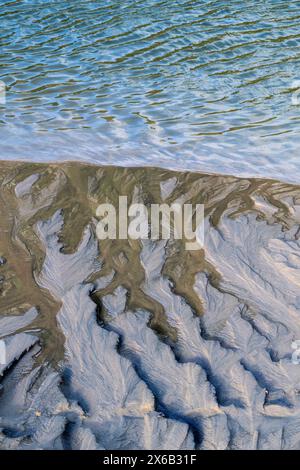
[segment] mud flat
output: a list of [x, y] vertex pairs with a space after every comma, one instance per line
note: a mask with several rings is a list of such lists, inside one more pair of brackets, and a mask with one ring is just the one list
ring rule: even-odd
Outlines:
[[[272, 180], [250, 179], [156, 169], [103, 167], [76, 163], [40, 164], [1, 162], [0, 220], [0, 340], [6, 341], [7, 363], [0, 366], [0, 448], [35, 449], [300, 449], [300, 366], [293, 358], [293, 343], [300, 338], [300, 187]], [[109, 202], [117, 206], [119, 195], [127, 195], [129, 201], [142, 202], [148, 206], [153, 203], [200, 203], [205, 205], [205, 239], [203, 250], [187, 251], [182, 240], [98, 240], [95, 234], [97, 206]]]

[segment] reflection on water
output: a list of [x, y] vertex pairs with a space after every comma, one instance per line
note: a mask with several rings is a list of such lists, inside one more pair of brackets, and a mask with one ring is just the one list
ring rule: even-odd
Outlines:
[[1, 2], [1, 29], [0, 78], [6, 85], [6, 105], [2, 104], [0, 122], [1, 158], [23, 158], [36, 159], [81, 158], [123, 164], [149, 164], [208, 171], [280, 177], [300, 181], [300, 166], [298, 162], [300, 119], [297, 90], [299, 91], [299, 2], [270, 0], [220, 1], [161, 1], [157, 0], [63, 1], [26, 0]]

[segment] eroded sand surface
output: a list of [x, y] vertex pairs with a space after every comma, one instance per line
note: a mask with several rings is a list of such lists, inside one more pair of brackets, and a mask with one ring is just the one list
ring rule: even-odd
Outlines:
[[[104, 168], [79, 164], [33, 164], [1, 162], [0, 220], [0, 339], [6, 342], [7, 362], [0, 367], [0, 448], [35, 449], [300, 449], [300, 365], [292, 363], [293, 342], [300, 339], [300, 187], [273, 181], [173, 172], [156, 169]], [[205, 204], [205, 242], [203, 250], [185, 251], [183, 241], [117, 240], [98, 241], [95, 235], [96, 207], [103, 202], [117, 203], [119, 195], [127, 195], [129, 200], [146, 204], [180, 202]]]

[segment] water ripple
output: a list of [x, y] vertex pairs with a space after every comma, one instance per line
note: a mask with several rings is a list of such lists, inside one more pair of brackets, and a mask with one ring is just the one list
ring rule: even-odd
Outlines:
[[165, 158], [169, 167], [192, 168], [217, 172], [221, 171], [278, 176], [300, 180], [300, 166], [297, 162], [300, 125], [297, 92], [299, 85], [300, 2], [296, 1], [195, 1], [126, 0], [64, 1], [25, 0], [21, 1], [2, 1], [0, 16], [1, 26], [0, 79], [7, 85], [6, 105], [0, 105], [1, 158], [27, 158], [26, 150], [31, 139], [31, 159], [50, 158], [58, 151], [53, 147], [46, 156], [41, 147], [51, 148], [51, 142], [65, 142], [60, 149], [61, 155], [70, 154], [75, 158], [93, 158], [104, 162], [151, 164], [160, 164]]

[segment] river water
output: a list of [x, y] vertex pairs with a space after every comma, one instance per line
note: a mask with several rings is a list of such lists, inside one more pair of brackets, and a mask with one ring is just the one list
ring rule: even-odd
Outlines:
[[162, 166], [171, 169], [181, 169], [246, 176], [273, 177], [300, 183], [299, 147], [300, 115], [300, 75], [299, 70], [300, 48], [300, 1], [261, 0], [193, 1], [126, 0], [64, 1], [21, 0], [17, 1], [2, 1], [0, 15], [1, 27], [0, 78], [2, 85], [0, 100], [0, 158], [42, 161], [69, 159], [80, 159], [101, 164]]

